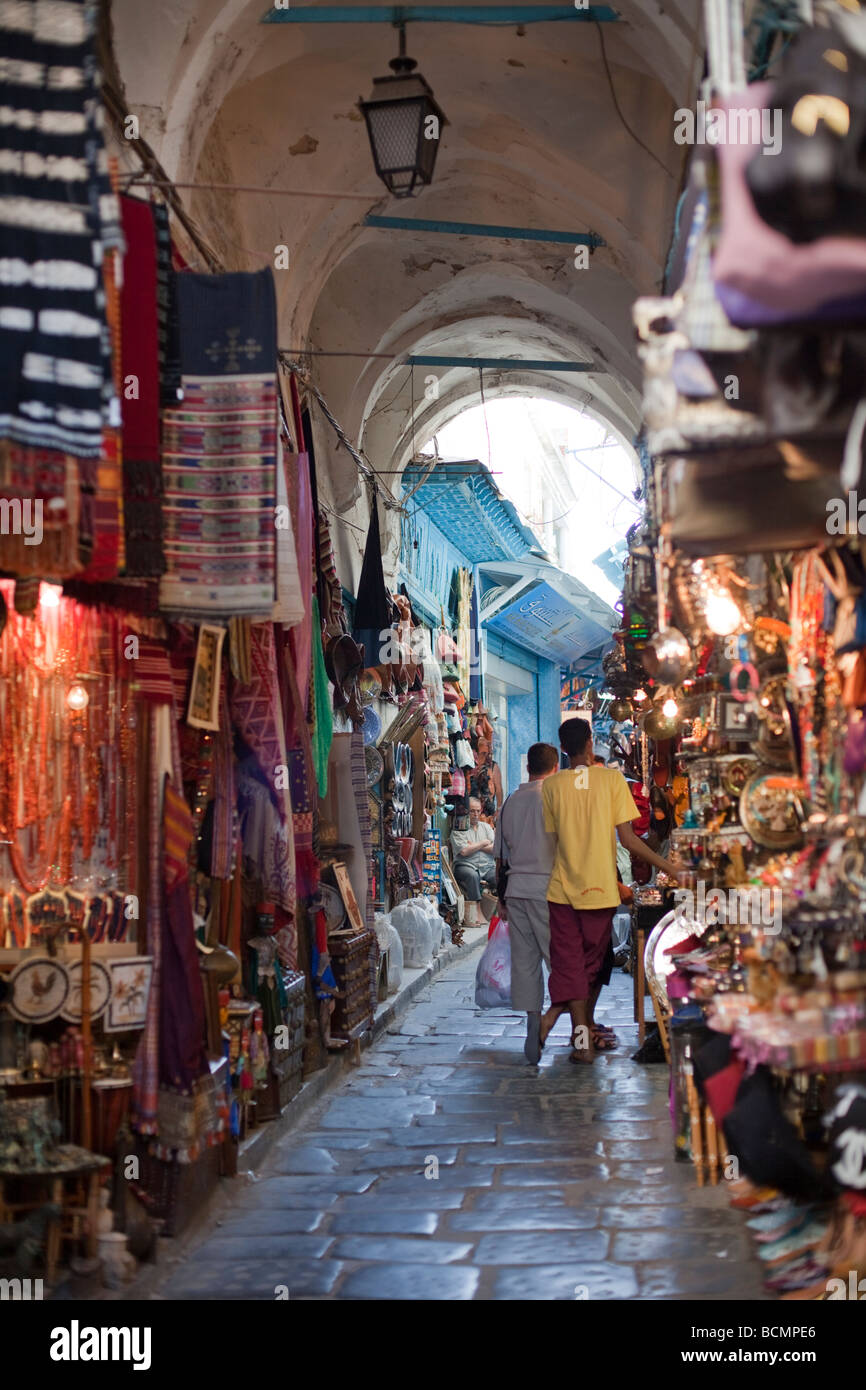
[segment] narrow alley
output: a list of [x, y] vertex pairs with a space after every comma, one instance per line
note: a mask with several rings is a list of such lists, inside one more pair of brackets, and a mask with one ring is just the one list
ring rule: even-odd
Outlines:
[[[207, 1227], [173, 1264], [159, 1267], [157, 1297], [168, 1299], [254, 1299], [295, 1298], [469, 1300], [761, 1299], [764, 1293], [742, 1214], [731, 1210], [718, 1189], [697, 1187], [692, 1165], [674, 1163], [667, 1096], [668, 1067], [638, 1065], [629, 1059], [636, 1043], [629, 977], [616, 970], [598, 1017], [617, 1030], [621, 1046], [586, 1068], [568, 1065], [568, 1030], [564, 1019], [555, 1030], [537, 1071], [522, 1058], [525, 1022], [514, 1013], [476, 1010], [473, 995], [477, 951], [435, 978], [426, 992], [310, 1115], [278, 1139], [260, 1171], [240, 1179], [210, 1212]], [[134, 1285], [128, 1297], [147, 1297]]]

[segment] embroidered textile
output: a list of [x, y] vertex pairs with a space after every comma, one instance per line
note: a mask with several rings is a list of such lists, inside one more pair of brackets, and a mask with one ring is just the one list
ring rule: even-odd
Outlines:
[[161, 581], [161, 607], [194, 618], [244, 615], [266, 619], [272, 614], [275, 595], [276, 375], [276, 310], [272, 273], [265, 272], [206, 275], [184, 272], [175, 277], [178, 302], [183, 400], [163, 413], [164, 544], [166, 571]]

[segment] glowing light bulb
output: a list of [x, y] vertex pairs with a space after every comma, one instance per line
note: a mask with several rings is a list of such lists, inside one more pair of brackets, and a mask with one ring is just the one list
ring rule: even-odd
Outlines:
[[679, 707], [675, 699], [669, 697], [664, 703], [662, 707], [662, 713], [666, 719], [672, 719], [676, 717], [679, 712]]
[[39, 600], [42, 606], [49, 608], [55, 608], [59, 606], [61, 594], [61, 588], [58, 586], [50, 585], [43, 582], [40, 586]]
[[634, 702], [641, 703], [647, 699], [646, 693], [642, 688], [635, 691], [633, 698]]
[[70, 687], [66, 696], [66, 701], [68, 709], [75, 713], [83, 711], [89, 703], [89, 694], [83, 685], [79, 682], [75, 682]]
[[707, 625], [710, 631], [719, 636], [728, 636], [735, 632], [741, 625], [743, 620], [740, 610], [735, 602], [726, 590], [716, 590], [710, 592], [706, 603], [705, 614]]

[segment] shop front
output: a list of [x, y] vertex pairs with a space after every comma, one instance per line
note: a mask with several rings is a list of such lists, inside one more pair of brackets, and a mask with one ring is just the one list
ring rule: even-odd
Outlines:
[[[826, 280], [816, 267], [840, 247], [838, 218], [808, 217], [792, 183], [777, 184], [754, 136], [694, 153], [667, 299], [638, 299], [634, 313], [645, 371], [647, 516], [630, 537], [621, 627], [604, 669], [619, 721], [615, 741], [633, 784], [650, 800], [650, 830], [680, 863], [679, 880], [637, 889], [633, 919], [636, 1017], [643, 1023], [645, 974], [659, 1036], [654, 1045], [670, 1066], [674, 1149], [701, 1185], [725, 1182], [732, 1205], [745, 1209], [771, 1294], [793, 1298], [848, 1298], [847, 1270], [862, 1267], [863, 1193], [866, 1186], [866, 941], [863, 924], [864, 694], [863, 556], [855, 503], [862, 480], [863, 359], [852, 323], [853, 266]], [[749, 87], [739, 104], [754, 115], [773, 107], [784, 124], [786, 152], [811, 145], [798, 119], [797, 92], [831, 89], [830, 61], [847, 70], [863, 32], [848, 31], [841, 17], [819, 36], [808, 28], [794, 41], [774, 84]]]

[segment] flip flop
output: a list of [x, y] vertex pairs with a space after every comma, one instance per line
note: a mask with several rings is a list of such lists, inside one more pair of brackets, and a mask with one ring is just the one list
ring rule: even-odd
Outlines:
[[590, 1029], [595, 1052], [607, 1052], [615, 1050], [619, 1046], [619, 1042], [612, 1030], [600, 1029], [594, 1026]]

